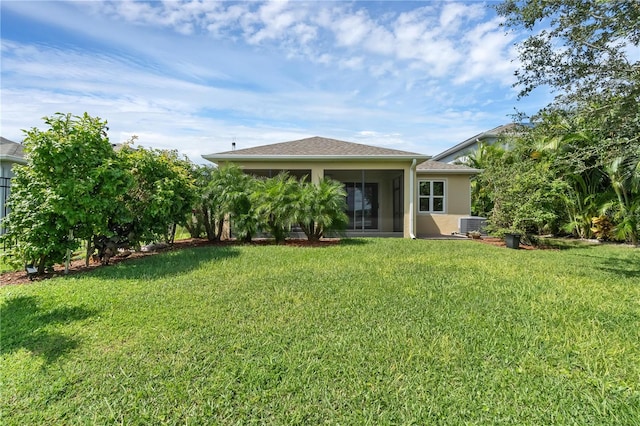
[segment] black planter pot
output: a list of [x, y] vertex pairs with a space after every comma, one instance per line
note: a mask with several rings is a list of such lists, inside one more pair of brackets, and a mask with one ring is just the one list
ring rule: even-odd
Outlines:
[[519, 249], [521, 235], [517, 234], [509, 233], [510, 234], [505, 234], [505, 242], [507, 247], [510, 248], [515, 249]]

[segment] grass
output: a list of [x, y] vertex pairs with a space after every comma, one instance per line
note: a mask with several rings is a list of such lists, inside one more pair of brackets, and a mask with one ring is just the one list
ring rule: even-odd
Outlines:
[[640, 251], [624, 247], [588, 246], [557, 251], [515, 251], [467, 241], [437, 241], [357, 238], [331, 247], [244, 246], [192, 249], [150, 257], [99, 269], [89, 274], [0, 289], [2, 395], [0, 399], [3, 424], [422, 424], [589, 424], [638, 425], [640, 415]]

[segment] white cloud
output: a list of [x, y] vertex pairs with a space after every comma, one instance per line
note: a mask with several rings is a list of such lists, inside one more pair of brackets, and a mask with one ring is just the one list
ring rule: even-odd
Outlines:
[[359, 69], [363, 66], [364, 58], [362, 57], [353, 57], [351, 58], [344, 58], [344, 59], [340, 61], [339, 65], [341, 68], [354, 69]]
[[485, 15], [485, 11], [486, 5], [479, 3], [471, 4], [471, 5], [459, 3], [445, 3], [441, 12], [439, 22], [441, 27], [451, 33], [460, 31], [464, 20], [473, 20], [481, 18]]
[[[381, 11], [359, 2], [231, 2], [193, 1], [183, 2], [134, 2], [130, 1], [66, 3], [44, 2], [39, 8], [28, 2], [7, 2], [14, 11], [85, 40], [75, 46], [52, 38], [47, 44], [17, 42], [2, 35], [2, 127], [16, 134], [18, 129], [41, 124], [40, 117], [57, 112], [89, 113], [109, 120], [112, 138], [121, 141], [137, 133], [141, 145], [178, 149], [197, 161], [201, 154], [228, 150], [233, 136], [242, 144], [270, 143], [319, 135], [433, 154], [469, 136], [465, 131], [483, 129], [485, 121], [493, 127], [504, 122], [513, 91], [509, 87], [513, 36], [505, 37], [482, 4], [422, 3], [413, 10], [408, 2], [400, 12], [391, 1], [375, 4]], [[491, 111], [484, 111], [491, 100]]]
[[469, 46], [469, 52], [463, 67], [464, 72], [460, 73], [454, 81], [459, 84], [475, 80], [492, 79], [500, 82], [505, 85], [511, 85], [514, 81], [514, 66], [515, 53], [512, 46], [515, 37], [513, 34], [505, 35], [499, 26], [501, 21], [497, 18], [477, 26], [468, 32], [464, 39]]
[[338, 47], [339, 46], [353, 47], [363, 42], [365, 38], [372, 29], [373, 25], [363, 10], [360, 10], [354, 14], [338, 16], [336, 20], [332, 26]]

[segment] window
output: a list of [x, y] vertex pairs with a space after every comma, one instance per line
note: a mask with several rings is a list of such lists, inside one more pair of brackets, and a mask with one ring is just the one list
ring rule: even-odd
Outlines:
[[445, 181], [440, 180], [426, 181], [419, 181], [419, 193], [418, 197], [419, 205], [419, 212], [424, 213], [444, 213], [445, 209]]

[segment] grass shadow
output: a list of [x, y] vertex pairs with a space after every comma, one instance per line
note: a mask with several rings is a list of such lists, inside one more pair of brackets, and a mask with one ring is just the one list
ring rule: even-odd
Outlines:
[[361, 238], [344, 238], [346, 239], [341, 239], [339, 244], [341, 245], [350, 246], [359, 246], [366, 245], [372, 243], [369, 240]]
[[236, 247], [226, 245], [224, 246], [211, 246], [188, 248], [170, 251], [136, 259], [132, 259], [110, 266], [99, 268], [91, 272], [91, 276], [95, 277], [113, 279], [135, 279], [139, 278], [154, 279], [176, 276], [198, 268], [204, 263], [238, 256], [240, 252]]
[[613, 273], [622, 277], [627, 278], [640, 278], [640, 265], [637, 259], [629, 259], [611, 258], [607, 258], [602, 264], [599, 268], [600, 269], [607, 272]]
[[574, 239], [552, 238], [538, 238], [534, 245], [537, 247], [544, 249], [566, 250], [581, 249], [585, 249], [593, 247], [598, 245], [597, 243], [593, 243], [588, 241]]
[[62, 307], [51, 310], [44, 310], [39, 306], [37, 297], [32, 296], [20, 296], [7, 299], [0, 307], [0, 328], [2, 344], [0, 348], [0, 353], [4, 354], [13, 352], [23, 348], [37, 356], [41, 356], [48, 365], [78, 346], [78, 339], [50, 330], [51, 325], [68, 323], [85, 319], [95, 315], [97, 311], [87, 309], [81, 306]]

